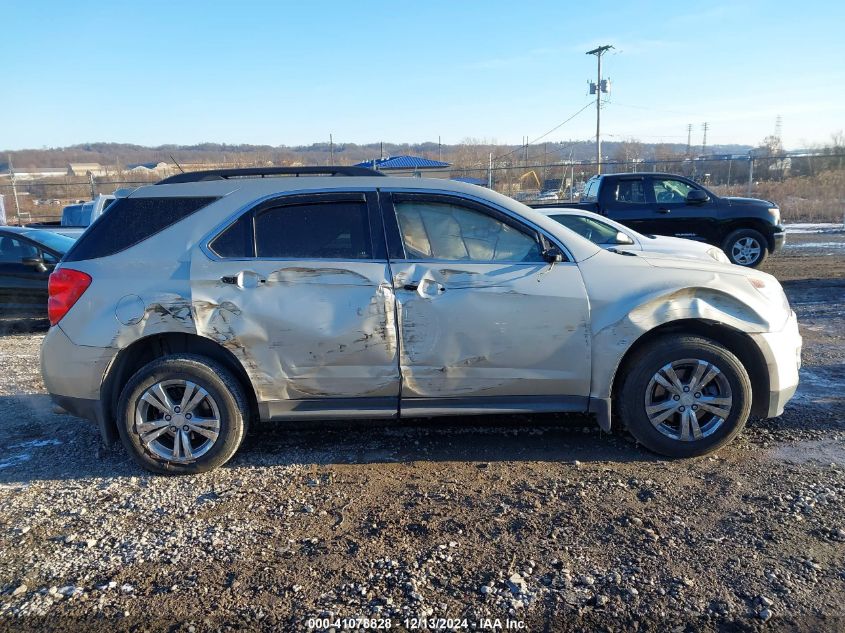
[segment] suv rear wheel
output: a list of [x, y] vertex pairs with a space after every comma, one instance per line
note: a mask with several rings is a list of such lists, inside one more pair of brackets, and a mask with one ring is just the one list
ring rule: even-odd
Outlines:
[[767, 242], [764, 236], [756, 230], [750, 229], [741, 229], [731, 232], [723, 243], [723, 249], [732, 263], [747, 267], [756, 267], [762, 264], [768, 255]]
[[236, 452], [245, 434], [249, 410], [242, 386], [228, 369], [216, 362], [201, 356], [184, 354], [163, 357], [145, 365], [128, 381], [121, 394], [118, 407], [118, 428], [123, 444], [138, 464], [150, 471], [169, 474], [194, 474], [214, 469], [226, 463]]
[[618, 404], [623, 422], [631, 434], [643, 445], [653, 451], [671, 457], [691, 457], [714, 451], [731, 441], [744, 427], [750, 412], [752, 391], [748, 374], [736, 356], [715, 341], [694, 336], [661, 338], [646, 347], [632, 359], [618, 395]]

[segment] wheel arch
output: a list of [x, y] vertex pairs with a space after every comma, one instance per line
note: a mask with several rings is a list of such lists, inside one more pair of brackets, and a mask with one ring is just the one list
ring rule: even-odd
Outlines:
[[751, 415], [764, 418], [768, 409], [770, 388], [768, 368], [765, 358], [753, 340], [747, 333], [719, 322], [700, 319], [680, 319], [656, 327], [644, 333], [631, 344], [621, 359], [611, 380], [611, 403], [615, 403], [621, 382], [618, 378], [624, 374], [639, 351], [660, 338], [669, 335], [695, 335], [710, 339], [720, 344], [737, 357], [748, 373], [752, 388], [752, 400]]
[[220, 363], [232, 372], [241, 384], [249, 401], [251, 419], [258, 415], [257, 396], [246, 371], [241, 363], [232, 352], [213, 340], [196, 334], [168, 332], [153, 334], [137, 340], [119, 352], [109, 367], [102, 384], [100, 400], [104, 409], [105, 427], [102, 431], [107, 442], [112, 443], [118, 439], [116, 423], [117, 405], [121, 392], [128, 381], [139, 369], [151, 361], [171, 354], [182, 353], [189, 353], [207, 357]]
[[766, 244], [766, 248], [769, 253], [773, 253], [775, 246], [771, 226], [764, 220], [757, 218], [744, 218], [730, 221], [724, 225], [719, 238], [719, 247], [724, 249], [727, 238], [736, 231], [748, 229], [756, 231], [762, 235]]

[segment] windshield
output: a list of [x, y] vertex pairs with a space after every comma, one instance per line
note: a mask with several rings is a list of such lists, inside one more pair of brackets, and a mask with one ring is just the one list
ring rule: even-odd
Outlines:
[[51, 249], [62, 254], [66, 253], [76, 240], [66, 236], [42, 229], [38, 230], [27, 231], [23, 233], [26, 237]]
[[578, 215], [552, 215], [551, 218], [589, 240], [598, 245], [613, 244], [618, 244], [617, 235], [619, 232], [616, 228], [592, 218]]

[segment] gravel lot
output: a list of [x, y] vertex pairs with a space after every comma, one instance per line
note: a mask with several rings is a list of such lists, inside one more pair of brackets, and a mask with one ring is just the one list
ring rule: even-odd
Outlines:
[[470, 629], [513, 619], [529, 630], [845, 630], [845, 233], [791, 234], [788, 247], [764, 266], [782, 280], [800, 321], [805, 343], [801, 389], [780, 419], [751, 422], [740, 438], [715, 456], [683, 461], [665, 461], [637, 447], [626, 435], [604, 435], [590, 420], [556, 416], [436, 421], [414, 425], [299, 428], [267, 425], [255, 430], [230, 465], [207, 475], [181, 478], [151, 476], [131, 463], [121, 446], [100, 450], [95, 427], [67, 415], [54, 414], [38, 372], [39, 331], [7, 334], [0, 341], [0, 630], [308, 630], [308, 618], [390, 618], [393, 629], [414, 628], [408, 617], [453, 618]]

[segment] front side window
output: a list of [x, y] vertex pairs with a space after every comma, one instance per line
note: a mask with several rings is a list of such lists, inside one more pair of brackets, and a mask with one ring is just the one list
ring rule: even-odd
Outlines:
[[655, 199], [658, 203], [685, 203], [688, 192], [695, 188], [683, 181], [672, 179], [654, 179], [653, 183]]
[[582, 198], [582, 202], [597, 202], [597, 197], [599, 185], [599, 181], [596, 177], [587, 182], [584, 193]]
[[496, 261], [543, 262], [542, 251], [537, 239], [502, 221], [484, 213], [460, 205], [443, 202], [415, 201], [400, 201], [395, 204], [397, 217], [407, 257], [411, 259], [433, 259], [463, 261]]
[[617, 182], [615, 190], [615, 201], [620, 203], [641, 204], [646, 203], [645, 190], [642, 180], [621, 180]]
[[31, 258], [38, 257], [39, 253], [38, 249], [33, 245], [25, 241], [9, 236], [4, 236], [0, 238], [0, 262], [5, 263], [15, 263], [20, 264], [24, 258]]
[[351, 260], [372, 258], [372, 252], [367, 207], [365, 201], [329, 201], [287, 205], [270, 208], [255, 214], [255, 237], [256, 257], [263, 258], [310, 259], [336, 259]]

